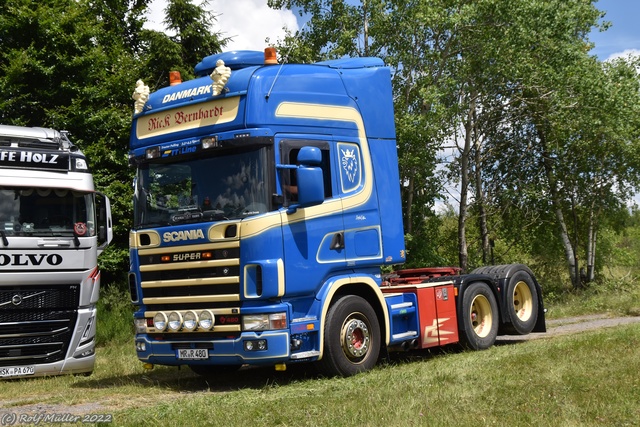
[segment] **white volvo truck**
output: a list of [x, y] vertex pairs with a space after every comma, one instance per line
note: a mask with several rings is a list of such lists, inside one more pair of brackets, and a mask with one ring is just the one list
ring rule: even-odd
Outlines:
[[0, 378], [14, 378], [66, 374], [91, 374], [95, 361], [96, 305], [99, 296], [100, 278], [97, 257], [113, 238], [109, 199], [96, 192], [87, 160], [82, 152], [70, 142], [66, 134], [52, 129], [0, 125]]

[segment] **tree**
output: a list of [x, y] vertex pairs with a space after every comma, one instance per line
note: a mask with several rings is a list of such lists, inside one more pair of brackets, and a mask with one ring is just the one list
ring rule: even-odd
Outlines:
[[6, 124], [50, 127], [69, 131], [71, 139], [87, 154], [98, 190], [107, 194], [111, 198], [114, 223], [114, 242], [100, 259], [104, 282], [126, 283], [128, 267], [128, 235], [132, 222], [132, 170], [128, 167], [127, 152], [133, 102], [131, 97], [137, 78], [155, 76], [154, 83], [159, 84], [159, 70], [166, 74], [170, 69], [166, 64], [190, 71], [201, 58], [196, 55], [213, 54], [224, 44], [211, 29], [208, 12], [186, 0], [170, 1], [168, 9], [172, 14], [166, 18], [176, 34], [170, 37], [158, 32], [143, 29], [144, 15], [147, 11], [149, 0], [80, 0], [71, 2], [63, 0], [43, 0], [38, 2], [17, 0], [0, 4], [0, 40], [4, 48], [0, 52], [0, 88], [3, 94], [0, 104], [0, 120]]
[[191, 0], [169, 0], [164, 12], [166, 17], [163, 22], [166, 26], [168, 33], [150, 30], [141, 31], [142, 47], [139, 55], [145, 65], [143, 75], [139, 76], [151, 87], [160, 87], [169, 85], [169, 71], [179, 71], [184, 81], [194, 77], [193, 67], [205, 57], [217, 53], [228, 43], [229, 39], [221, 36], [220, 32], [213, 32], [213, 25], [216, 19], [215, 14], [207, 10], [208, 2], [206, 1], [199, 5], [194, 4]]
[[[529, 21], [542, 25], [524, 32], [510, 42], [515, 49], [509, 52], [511, 77], [507, 80], [511, 89], [504, 98], [510, 109], [503, 129], [519, 138], [496, 138], [491, 141], [489, 153], [491, 160], [487, 163], [504, 165], [487, 171], [484, 182], [491, 183], [494, 194], [510, 188], [527, 197], [513, 203], [522, 212], [532, 212], [537, 217], [553, 221], [557, 237], [562, 246], [572, 286], [577, 289], [593, 279], [598, 225], [606, 222], [607, 215], [614, 215], [630, 196], [632, 187], [637, 186], [637, 120], [638, 80], [632, 66], [603, 64], [588, 55], [589, 45], [586, 36], [601, 14], [588, 2], [525, 2], [521, 4], [513, 1], [509, 6], [511, 12], [532, 17]], [[582, 271], [581, 260], [585, 260], [587, 268]], [[506, 172], [519, 171], [520, 176]]]
[[346, 0], [268, 0], [269, 7], [276, 9], [298, 9], [301, 16], [305, 15], [309, 16], [309, 21], [304, 28], [299, 31], [295, 35], [289, 34], [279, 46], [279, 52], [286, 52], [287, 60], [297, 62], [312, 62], [324, 59], [332, 59], [344, 56], [375, 56], [378, 52], [370, 48], [369, 23], [373, 16], [379, 9], [381, 0], [362, 0], [358, 6]]
[[[0, 37], [3, 47], [0, 57], [1, 78], [0, 83], [4, 96], [0, 102], [0, 117], [5, 124], [52, 127], [69, 131], [71, 139], [87, 154], [94, 175], [97, 188], [110, 196], [113, 205], [115, 236], [114, 243], [101, 259], [105, 281], [123, 279], [122, 270], [127, 271], [127, 238], [131, 215], [129, 202], [120, 196], [130, 192], [131, 177], [126, 162], [130, 96], [127, 86], [128, 76], [122, 74], [122, 69], [135, 69], [133, 58], [122, 41], [123, 28], [112, 15], [102, 15], [99, 10], [109, 10], [94, 2], [50, 0], [35, 2], [19, 0], [14, 2], [5, 2], [0, 8]], [[105, 35], [107, 29], [115, 31], [110, 38]]]
[[[321, 0], [270, 0], [271, 7], [295, 7], [312, 17], [306, 27], [283, 43], [296, 59], [313, 60], [346, 55], [379, 55], [392, 67], [398, 143], [408, 248], [433, 244], [429, 236], [413, 235], [432, 228], [426, 226], [431, 208], [445, 182], [436, 180], [436, 155], [451, 142], [459, 150], [447, 176], [460, 182], [461, 198], [458, 208], [458, 259], [462, 268], [488, 259], [492, 240], [503, 250], [526, 249], [532, 256], [547, 257], [548, 250], [561, 250], [574, 287], [581, 286], [581, 259], [586, 260], [585, 279], [594, 279], [598, 228], [619, 211], [638, 184], [638, 81], [633, 64], [602, 64], [589, 55], [588, 35], [603, 14], [594, 7], [595, 0], [475, 0], [389, 0], [352, 2]], [[470, 255], [467, 230], [472, 214], [477, 218], [480, 258]], [[499, 253], [500, 258], [509, 259], [508, 253]]]

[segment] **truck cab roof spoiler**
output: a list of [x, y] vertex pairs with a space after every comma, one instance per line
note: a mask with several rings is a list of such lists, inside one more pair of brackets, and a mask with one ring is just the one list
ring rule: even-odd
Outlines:
[[0, 147], [29, 148], [58, 149], [72, 151], [77, 151], [77, 147], [68, 139], [68, 133], [65, 131], [58, 131], [53, 129], [37, 127], [24, 127], [8, 125], [0, 125]]

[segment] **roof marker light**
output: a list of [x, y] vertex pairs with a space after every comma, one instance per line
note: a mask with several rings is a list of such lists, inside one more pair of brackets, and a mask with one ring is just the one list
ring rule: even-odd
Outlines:
[[181, 75], [179, 71], [170, 71], [169, 74], [170, 86], [173, 86], [182, 83]]
[[269, 65], [278, 64], [277, 60], [276, 49], [273, 47], [268, 47], [264, 49], [264, 63], [265, 65]]

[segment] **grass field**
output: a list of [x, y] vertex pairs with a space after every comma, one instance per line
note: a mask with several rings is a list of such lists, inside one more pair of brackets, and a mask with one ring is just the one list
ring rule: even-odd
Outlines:
[[[320, 378], [309, 368], [293, 365], [285, 372], [275, 372], [272, 368], [248, 369], [207, 381], [186, 369], [159, 367], [146, 372], [136, 357], [131, 339], [120, 333], [98, 349], [96, 370], [92, 376], [68, 376], [0, 382], [0, 423], [5, 415], [72, 414], [76, 415], [107, 414], [115, 426], [327, 426], [467, 426], [486, 425], [511, 426], [639, 426], [640, 420], [640, 323], [571, 335], [498, 345], [482, 352], [463, 352], [454, 347], [438, 351], [406, 354], [401, 358], [383, 362], [372, 371], [349, 378]], [[584, 314], [584, 301], [570, 302], [549, 309], [567, 315]], [[605, 311], [617, 312], [618, 302], [610, 306], [606, 303], [591, 304]], [[110, 325], [108, 316], [99, 327]], [[638, 298], [631, 293], [632, 304]]]

